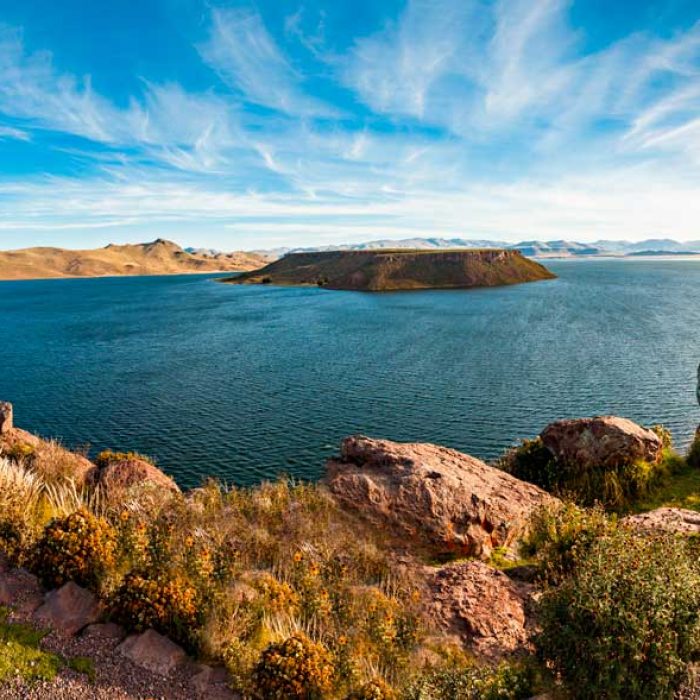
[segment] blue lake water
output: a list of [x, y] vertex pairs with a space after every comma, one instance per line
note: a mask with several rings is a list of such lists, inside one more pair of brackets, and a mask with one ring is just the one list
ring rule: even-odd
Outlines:
[[221, 285], [208, 276], [185, 276], [0, 282], [0, 398], [14, 402], [17, 425], [44, 435], [60, 437], [67, 445], [136, 450], [151, 455], [184, 486], [196, 485], [206, 474], [244, 485], [284, 472], [306, 478], [317, 478], [342, 437], [357, 432], [400, 440], [436, 442], [489, 459], [522, 437], [532, 436], [556, 418], [608, 413], [624, 415], [647, 425], [662, 421], [684, 445], [700, 419], [695, 397], [696, 366], [700, 358], [700, 260], [643, 260], [555, 261], [547, 264], [560, 277], [556, 280], [495, 289], [371, 294], [325, 290]]

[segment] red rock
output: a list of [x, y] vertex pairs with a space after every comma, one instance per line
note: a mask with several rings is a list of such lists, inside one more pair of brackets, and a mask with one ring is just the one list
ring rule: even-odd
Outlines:
[[231, 690], [228, 686], [230, 677], [226, 669], [222, 667], [212, 667], [205, 665], [200, 665], [201, 670], [190, 679], [190, 683], [198, 698], [209, 700], [240, 700], [241, 696]]
[[628, 516], [622, 519], [621, 523], [644, 531], [655, 532], [659, 531], [686, 534], [700, 534], [700, 513], [687, 509], [663, 507], [645, 513]]
[[623, 466], [639, 460], [655, 463], [661, 458], [663, 446], [661, 440], [657, 434], [638, 425], [627, 419], [611, 416], [556, 421], [547, 426], [540, 436], [544, 445], [561, 464], [574, 464], [580, 469], [602, 469]]
[[410, 543], [426, 546], [434, 553], [456, 552], [462, 555], [488, 557], [494, 548], [513, 544], [526, 530], [531, 513], [540, 505], [554, 500], [551, 496], [536, 486], [519, 480], [470, 456], [454, 450], [429, 444], [399, 443], [354, 435], [342, 441], [341, 457], [328, 461], [326, 481], [331, 491], [342, 506], [355, 511], [382, 527], [387, 526]]
[[458, 637], [466, 649], [480, 658], [492, 660], [528, 649], [529, 625], [527, 610], [533, 589], [531, 584], [512, 581], [506, 574], [478, 560], [446, 566], [433, 572], [428, 579], [427, 617], [433, 621], [442, 632]]
[[34, 620], [40, 624], [47, 625], [58, 633], [65, 636], [72, 636], [88, 625], [98, 621], [102, 612], [102, 608], [96, 597], [89, 591], [72, 582], [68, 582], [60, 588], [53, 590], [46, 594], [44, 603], [34, 614]]
[[23, 615], [28, 615], [32, 613], [43, 603], [44, 593], [38, 578], [24, 569], [7, 569], [0, 573], [0, 605], [10, 606], [14, 610]]
[[148, 485], [155, 487], [159, 490], [177, 494], [180, 490], [173, 480], [156, 467], [145, 460], [135, 458], [111, 462], [100, 471], [98, 481], [107, 496], [127, 491], [137, 486]]
[[139, 634], [130, 636], [118, 646], [118, 651], [137, 665], [152, 672], [167, 676], [177, 668], [186, 662], [187, 658], [186, 654], [182, 648], [164, 636], [151, 629]]

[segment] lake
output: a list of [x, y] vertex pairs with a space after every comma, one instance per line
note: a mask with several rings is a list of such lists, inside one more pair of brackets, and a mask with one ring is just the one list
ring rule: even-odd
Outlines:
[[553, 419], [597, 414], [619, 414], [645, 424], [662, 423], [671, 428], [679, 445], [686, 445], [700, 418], [695, 398], [696, 367], [700, 358], [700, 260], [615, 259], [547, 261], [557, 280], [493, 289], [370, 294], [326, 290], [222, 285], [209, 275], [0, 282], [0, 398], [15, 403], [15, 423], [31, 431], [61, 438], [67, 445], [139, 451], [150, 455], [183, 486], [194, 486], [208, 475], [247, 485], [283, 472], [303, 478], [317, 478], [342, 437], [357, 432], [399, 440], [436, 442], [489, 460], [521, 438], [534, 435]]

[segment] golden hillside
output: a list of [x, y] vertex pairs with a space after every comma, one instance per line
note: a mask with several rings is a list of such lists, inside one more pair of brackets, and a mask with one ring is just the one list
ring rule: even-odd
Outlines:
[[180, 273], [226, 271], [244, 271], [258, 268], [265, 264], [266, 260], [256, 254], [240, 252], [210, 256], [189, 253], [176, 244], [162, 239], [158, 239], [152, 242], [141, 244], [115, 245], [111, 244], [103, 248], [91, 250], [74, 250], [46, 247], [31, 248], [0, 252], [0, 279], [8, 280], [44, 278], [171, 274]]

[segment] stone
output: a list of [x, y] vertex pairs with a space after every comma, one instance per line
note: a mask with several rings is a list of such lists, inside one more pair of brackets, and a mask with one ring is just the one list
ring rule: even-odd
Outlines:
[[6, 434], [13, 430], [13, 405], [8, 402], [0, 401], [0, 434]]
[[427, 586], [427, 615], [443, 633], [459, 638], [464, 648], [478, 657], [487, 660], [498, 660], [508, 655], [527, 650], [530, 633], [528, 610], [534, 585], [511, 580], [505, 573], [479, 561], [473, 561], [449, 565], [434, 571], [429, 576]]
[[157, 674], [167, 676], [187, 661], [187, 655], [183, 649], [166, 637], [150, 629], [142, 633], [127, 637], [117, 648], [119, 652], [138, 666]]
[[156, 467], [145, 460], [134, 458], [111, 462], [99, 471], [98, 482], [107, 497], [125, 492], [142, 485], [148, 485], [169, 493], [179, 493], [179, 489], [173, 480]]
[[34, 618], [37, 623], [46, 625], [63, 636], [72, 636], [88, 625], [98, 621], [102, 611], [102, 607], [94, 594], [71, 581], [59, 588], [46, 593], [44, 604], [34, 613]]
[[687, 509], [668, 507], [662, 507], [648, 512], [624, 517], [620, 523], [647, 532], [667, 532], [683, 534], [700, 534], [700, 513]]
[[44, 593], [38, 578], [22, 568], [8, 569], [0, 573], [0, 605], [9, 606], [21, 615], [29, 615], [42, 605], [44, 598]]
[[328, 461], [325, 480], [331, 492], [342, 507], [355, 511], [378, 526], [390, 529], [407, 545], [419, 545], [434, 555], [451, 553], [487, 558], [495, 548], [513, 545], [527, 529], [532, 512], [540, 506], [556, 500], [540, 488], [520, 480], [475, 458], [451, 449], [423, 443], [400, 443], [354, 435], [342, 441], [340, 457]]
[[118, 640], [121, 641], [126, 637], [126, 632], [120, 625], [110, 622], [105, 623], [96, 623], [88, 625], [83, 631], [81, 636], [85, 638], [90, 638]]
[[230, 678], [227, 670], [222, 667], [212, 667], [202, 664], [199, 671], [190, 680], [191, 685], [198, 697], [209, 700], [238, 700], [241, 696], [231, 690], [228, 686]]
[[640, 459], [655, 464], [662, 456], [663, 445], [660, 438], [654, 431], [646, 429], [627, 419], [613, 416], [596, 417], [556, 421], [545, 428], [540, 435], [542, 442], [560, 464], [575, 464], [580, 470], [614, 468], [634, 463]]

